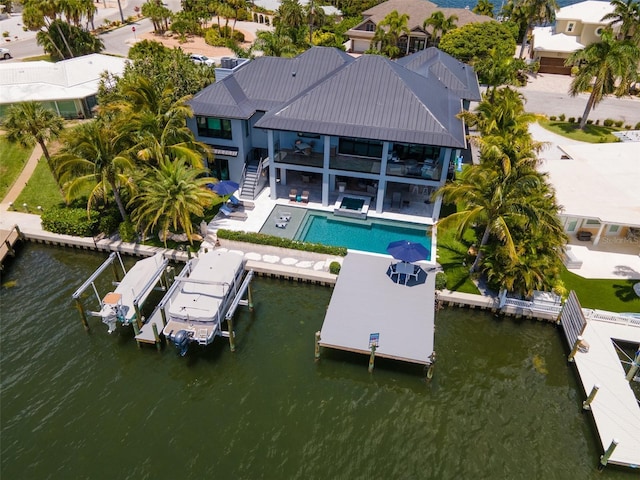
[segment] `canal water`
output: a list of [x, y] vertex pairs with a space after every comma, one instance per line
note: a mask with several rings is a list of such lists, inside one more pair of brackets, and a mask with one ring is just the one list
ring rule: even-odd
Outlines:
[[[378, 360], [373, 374], [367, 373], [367, 357], [324, 350], [320, 363], [313, 361], [313, 336], [320, 327], [332, 291], [328, 288], [259, 278], [254, 281], [255, 313], [241, 312], [237, 317], [237, 351], [232, 354], [225, 339], [181, 359], [172, 348], [137, 347], [131, 333], [121, 329], [109, 337], [103, 324], [93, 317], [91, 334], [85, 333], [70, 300], [71, 294], [106, 257], [102, 254], [27, 244], [3, 274], [0, 292], [1, 390], [1, 479], [87, 478], [176, 479], [230, 478], [247, 479], [414, 479], [637, 479], [637, 472], [609, 467], [600, 475], [595, 468], [600, 451], [589, 415], [581, 413], [582, 391], [572, 367], [568, 366], [562, 336], [556, 327], [533, 321], [507, 319], [476, 311], [448, 309], [439, 312], [436, 321], [437, 364], [433, 381], [425, 382], [422, 368]], [[108, 289], [108, 274], [99, 287]]]

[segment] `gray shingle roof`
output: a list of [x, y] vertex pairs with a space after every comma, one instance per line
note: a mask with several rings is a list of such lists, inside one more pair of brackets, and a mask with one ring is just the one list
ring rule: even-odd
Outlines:
[[228, 118], [238, 118], [247, 119], [256, 111], [268, 111], [279, 106], [293, 97], [321, 80], [339, 68], [355, 60], [340, 49], [321, 47], [314, 47], [295, 58], [259, 57], [220, 82], [214, 83], [195, 95], [189, 103], [195, 114]]
[[428, 78], [432, 78], [437, 80], [464, 99], [472, 101], [481, 101], [481, 96], [476, 74], [472, 67], [461, 62], [444, 52], [434, 47], [431, 47], [415, 53], [409, 56], [398, 59], [397, 63], [408, 69], [420, 74]]
[[374, 55], [364, 55], [336, 72], [318, 84], [299, 94], [296, 98], [267, 113], [255, 126], [262, 128], [281, 130], [310, 132], [327, 135], [343, 136], [421, 144], [426, 144], [464, 148], [466, 144], [463, 122], [455, 117], [462, 109], [461, 98], [441, 83], [425, 77], [383, 57]]

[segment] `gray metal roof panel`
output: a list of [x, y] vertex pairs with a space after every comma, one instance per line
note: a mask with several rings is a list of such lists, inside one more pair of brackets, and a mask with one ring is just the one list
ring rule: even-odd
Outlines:
[[459, 61], [446, 53], [434, 47], [428, 48], [397, 60], [398, 64], [403, 66], [408, 69], [427, 77], [436, 79], [443, 83], [446, 87], [459, 94], [462, 98], [473, 101], [481, 101], [481, 96], [479, 86], [476, 74], [474, 70], [471, 66]]
[[426, 78], [380, 56], [364, 55], [335, 73], [319, 84], [302, 93], [295, 99], [268, 113], [257, 123], [257, 127], [281, 130], [305, 131], [328, 135], [337, 135], [421, 144], [428, 144], [457, 147], [466, 147], [463, 123], [455, 116], [462, 108], [460, 98], [437, 81]]

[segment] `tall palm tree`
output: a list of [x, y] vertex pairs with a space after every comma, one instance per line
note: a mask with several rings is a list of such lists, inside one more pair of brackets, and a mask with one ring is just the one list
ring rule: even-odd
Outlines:
[[474, 14], [481, 15], [485, 15], [494, 18], [494, 4], [487, 0], [478, 0], [477, 4], [472, 10]]
[[638, 64], [640, 60], [640, 47], [632, 41], [628, 40], [619, 41], [614, 39], [611, 29], [606, 29], [602, 34], [600, 42], [590, 44], [585, 48], [571, 54], [565, 64], [569, 66], [576, 65], [580, 67], [579, 71], [572, 81], [569, 93], [573, 96], [591, 90], [589, 98], [580, 122], [580, 128], [584, 129], [591, 110], [607, 95], [613, 94], [620, 96], [627, 94], [630, 85], [638, 79]]
[[402, 54], [398, 46], [399, 39], [403, 35], [409, 35], [410, 32], [408, 26], [409, 14], [404, 14], [400, 15], [395, 9], [387, 15], [378, 25], [372, 41], [372, 46], [380, 44], [380, 51], [384, 54], [391, 58], [397, 58]]
[[288, 57], [294, 57], [298, 51], [292, 39], [287, 35], [269, 31], [258, 31], [256, 35], [256, 40], [254, 44], [256, 50], [262, 51], [265, 56]]
[[25, 146], [32, 146], [37, 142], [42, 149], [45, 157], [52, 172], [54, 172], [50, 154], [46, 145], [47, 142], [58, 137], [63, 129], [63, 119], [53, 111], [44, 107], [38, 102], [31, 101], [17, 104], [10, 107], [7, 111], [5, 120], [3, 126], [7, 133], [7, 140], [14, 142], [18, 142]]
[[457, 15], [452, 15], [446, 18], [442, 11], [438, 10], [433, 12], [430, 17], [424, 20], [423, 27], [426, 31], [428, 27], [431, 27], [431, 35], [434, 45], [438, 45], [441, 37], [449, 31], [456, 28], [456, 23], [458, 19]]
[[127, 136], [120, 134], [112, 124], [96, 120], [79, 125], [65, 134], [65, 145], [59, 154], [55, 158], [58, 173], [63, 184], [67, 201], [89, 193], [87, 207], [88, 213], [99, 202], [107, 203], [111, 192], [114, 197], [123, 221], [127, 221], [127, 215], [122, 197], [123, 190], [132, 191], [134, 186], [131, 179], [131, 175], [136, 169], [135, 163], [127, 153], [128, 141]]
[[636, 0], [611, 0], [610, 3], [614, 8], [613, 12], [607, 14], [600, 20], [605, 21], [609, 20], [609, 27], [620, 26], [620, 32], [619, 39], [623, 40], [634, 36], [637, 44], [640, 39], [640, 2]]
[[[204, 216], [204, 209], [212, 205], [217, 196], [205, 185], [215, 182], [215, 178], [202, 176], [206, 171], [202, 169], [188, 167], [183, 160], [171, 161], [167, 158], [161, 160], [159, 166], [153, 168], [140, 179], [138, 193], [130, 200], [130, 205], [134, 207], [132, 217], [138, 230], [142, 230], [145, 234], [158, 227], [163, 234], [171, 227], [175, 229], [182, 228], [188, 239], [192, 243], [193, 231], [192, 216], [200, 217]], [[164, 235], [165, 247], [167, 236]]]
[[527, 39], [533, 27], [537, 25], [553, 23], [555, 20], [555, 12], [559, 9], [556, 0], [521, 0], [520, 3], [523, 14], [527, 20], [527, 25], [522, 38], [519, 58], [522, 58], [527, 44]]

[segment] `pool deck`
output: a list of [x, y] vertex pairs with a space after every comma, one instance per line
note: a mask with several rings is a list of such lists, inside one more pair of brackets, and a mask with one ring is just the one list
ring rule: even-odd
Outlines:
[[429, 270], [434, 266], [420, 261], [419, 265], [428, 273], [419, 277], [419, 281], [410, 280], [407, 285], [394, 282], [388, 275], [389, 265], [398, 262], [389, 256], [350, 251], [345, 258], [322, 326], [319, 345], [323, 347], [370, 355], [370, 334], [378, 334], [379, 341], [375, 356], [426, 365], [430, 364], [434, 346], [434, 328], [435, 272]]
[[586, 395], [590, 393], [596, 383], [600, 387], [590, 406], [604, 453], [609, 447], [614, 438], [619, 442], [608, 461], [610, 463], [640, 469], [640, 407], [629, 382], [625, 378], [626, 374], [614, 346], [614, 341], [640, 345], [640, 322], [630, 319], [625, 324], [623, 319], [618, 321], [602, 321], [590, 318], [589, 309], [583, 309], [587, 322], [582, 335], [589, 345], [588, 351], [576, 353], [574, 360]]

